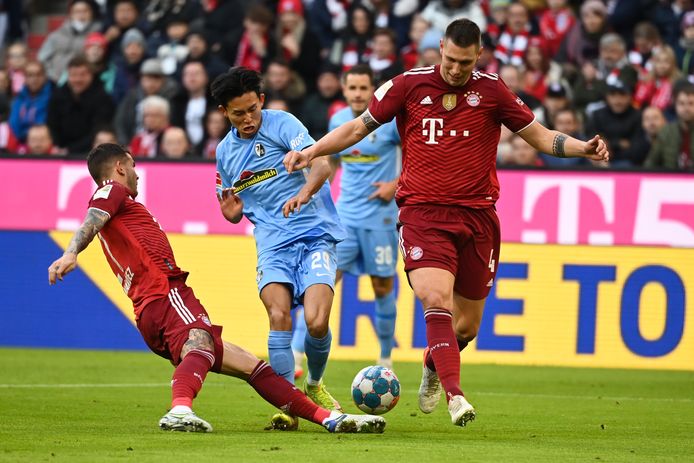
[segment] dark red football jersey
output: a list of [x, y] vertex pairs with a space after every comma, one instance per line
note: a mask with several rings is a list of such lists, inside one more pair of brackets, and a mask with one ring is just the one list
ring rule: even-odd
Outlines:
[[375, 93], [369, 105], [369, 112], [376, 121], [383, 124], [395, 117], [402, 142], [403, 155], [402, 168], [396, 199], [399, 206], [427, 203], [457, 205], [480, 208], [492, 206], [499, 197], [499, 185], [496, 173], [496, 160], [501, 124], [516, 132], [528, 126], [534, 119], [533, 113], [505, 84], [496, 74], [474, 71], [466, 84], [460, 87], [452, 87], [444, 81], [438, 65], [410, 70], [383, 84]]
[[128, 297], [133, 301], [136, 319], [145, 305], [155, 299], [166, 297], [169, 291], [169, 278], [187, 275], [176, 264], [171, 246], [166, 235], [157, 221], [144, 205], [133, 200], [131, 193], [125, 186], [116, 182], [107, 182], [95, 192], [89, 203], [89, 208], [95, 208], [108, 214], [110, 218], [98, 235], [105, 255], [110, 266]]

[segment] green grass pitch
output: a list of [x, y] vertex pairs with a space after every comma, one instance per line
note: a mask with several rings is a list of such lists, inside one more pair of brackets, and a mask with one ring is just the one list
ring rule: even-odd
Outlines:
[[[413, 363], [396, 363], [395, 370], [402, 384], [402, 397], [396, 408], [384, 416], [388, 423], [384, 435], [331, 435], [316, 425], [302, 421], [298, 432], [263, 431], [274, 409], [241, 380], [211, 374], [195, 404], [196, 412], [216, 427], [213, 434], [164, 433], [157, 428], [158, 419], [166, 412], [170, 396], [169, 382], [173, 368], [165, 361], [149, 353], [6, 349], [0, 349], [0, 461], [5, 462], [195, 462], [246, 462], [250, 461], [309, 462], [486, 462], [490, 461], [537, 462], [619, 462], [694, 461], [694, 372], [680, 372], [499, 366], [495, 365], [462, 365], [462, 386], [478, 413], [477, 420], [466, 428], [452, 427], [443, 402], [431, 416], [418, 412], [416, 395], [421, 366]], [[352, 377], [366, 362], [330, 362], [325, 382], [349, 412], [357, 412], [348, 395]]]

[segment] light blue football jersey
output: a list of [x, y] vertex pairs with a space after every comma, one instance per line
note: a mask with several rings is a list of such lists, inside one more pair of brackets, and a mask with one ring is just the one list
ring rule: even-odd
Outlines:
[[[341, 191], [337, 204], [338, 213], [343, 224], [354, 227], [373, 230], [387, 230], [395, 228], [397, 217], [397, 207], [394, 200], [387, 202], [377, 199], [369, 200], [368, 197], [377, 189], [372, 184], [377, 181], [391, 181], [398, 177], [400, 168], [399, 153], [400, 138], [394, 120], [381, 126], [359, 142], [339, 154], [342, 164]], [[329, 131], [354, 118], [351, 108], [347, 107], [334, 114], [329, 123]]]
[[216, 155], [218, 177], [217, 192], [224, 188], [234, 187], [236, 192], [244, 202], [243, 213], [255, 226], [254, 232], [257, 253], [278, 248], [302, 238], [328, 236], [339, 242], [344, 238], [344, 231], [331, 198], [329, 185], [327, 181], [306, 205], [302, 205], [299, 213], [293, 213], [287, 218], [283, 217], [282, 209], [285, 203], [297, 194], [306, 183], [307, 169], [288, 174], [283, 164], [286, 153], [291, 150], [301, 150], [315, 143], [302, 123], [290, 113], [274, 110], [262, 110], [261, 128], [252, 139], [241, 139], [234, 127], [218, 145]]

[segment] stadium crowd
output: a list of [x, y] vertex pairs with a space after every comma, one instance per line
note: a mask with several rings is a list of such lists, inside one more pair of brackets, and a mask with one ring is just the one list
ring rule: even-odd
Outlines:
[[[371, 67], [379, 84], [411, 68], [439, 64], [439, 40], [450, 20], [464, 16], [476, 22], [483, 33], [483, 48], [478, 70], [498, 74], [546, 126], [582, 138], [585, 133], [600, 133], [608, 145], [612, 160], [593, 167], [652, 168], [694, 171], [694, 13], [692, 0], [520, 0], [118, 0], [74, 0], [68, 3], [64, 24], [49, 34], [34, 56], [24, 39], [5, 44], [0, 72], [0, 153], [53, 155], [86, 153], [96, 144], [115, 141], [129, 147], [135, 157], [214, 158], [216, 146], [230, 126], [210, 98], [209, 83], [232, 66], [241, 65], [264, 73], [267, 108], [288, 110], [299, 118], [316, 139], [325, 134], [330, 116], [345, 106], [340, 85], [340, 73], [361, 62]], [[585, 159], [560, 159], [540, 153], [509, 131], [504, 131], [498, 150], [498, 164], [544, 167], [591, 166]]]

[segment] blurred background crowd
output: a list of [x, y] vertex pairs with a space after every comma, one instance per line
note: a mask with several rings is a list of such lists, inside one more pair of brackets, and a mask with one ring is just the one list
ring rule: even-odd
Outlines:
[[[483, 47], [478, 70], [499, 74], [545, 125], [583, 139], [597, 133], [605, 138], [613, 157], [608, 164], [593, 165], [582, 159], [557, 159], [536, 151], [516, 135], [504, 130], [498, 152], [498, 164], [522, 166], [694, 170], [694, 14], [692, 0], [272, 0], [103, 0], [43, 1], [1, 0], [0, 5], [0, 35], [3, 39], [0, 72], [0, 152], [13, 155], [77, 155], [86, 153], [93, 145], [108, 141], [128, 145], [135, 156], [154, 158], [214, 159], [216, 145], [230, 128], [209, 95], [209, 82], [233, 65], [244, 65], [265, 75], [266, 108], [290, 111], [306, 125], [315, 139], [325, 134], [330, 116], [344, 106], [339, 74], [359, 62], [370, 65], [379, 84], [408, 69], [439, 63], [439, 42], [449, 21], [463, 16], [477, 22], [483, 33]], [[45, 34], [36, 34], [37, 24], [44, 24]]]

